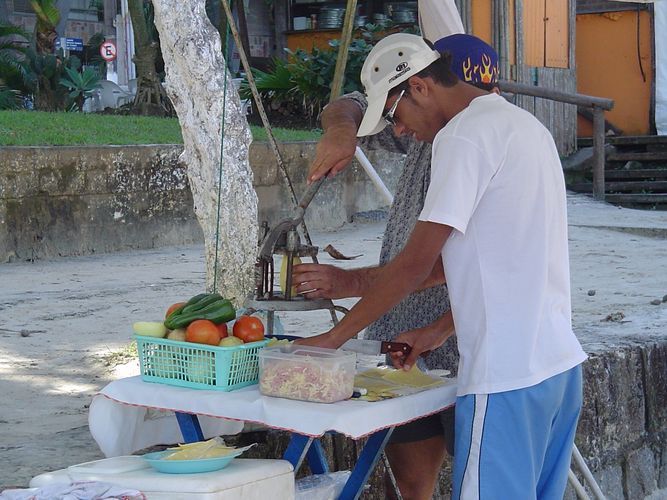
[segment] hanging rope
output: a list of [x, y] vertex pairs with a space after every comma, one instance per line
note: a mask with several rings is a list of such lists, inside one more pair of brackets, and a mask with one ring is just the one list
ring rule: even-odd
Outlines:
[[[295, 209], [299, 202], [289, 175], [283, 161], [274, 135], [256, 86], [248, 58], [244, 50], [230, 7], [225, 1], [221, 0], [227, 19], [227, 24], [237, 47], [242, 64], [244, 68], [250, 89], [267, 134], [267, 138], [276, 158], [279, 167], [285, 178]], [[312, 246], [312, 242], [304, 220], [301, 225], [303, 233], [308, 245]], [[313, 257], [313, 261], [317, 263], [316, 257]]]
[[[224, 80], [223, 87], [223, 105], [221, 125], [220, 155], [219, 162], [217, 204], [215, 243], [214, 266], [213, 292], [217, 291], [217, 272], [219, 257], [220, 220], [221, 203], [222, 179], [223, 166], [226, 113], [227, 81], [229, 53], [230, 53], [228, 40], [229, 36], [229, 21], [226, 26], [225, 39], [225, 46], [227, 53], [225, 56], [224, 72], [223, 76]], [[224, 0], [221, 0], [224, 5]]]

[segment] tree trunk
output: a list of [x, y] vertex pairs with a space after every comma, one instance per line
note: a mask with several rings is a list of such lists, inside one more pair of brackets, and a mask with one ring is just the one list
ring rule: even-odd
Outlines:
[[[166, 71], [165, 87], [173, 103], [180, 121], [184, 142], [183, 160], [186, 165], [195, 205], [195, 212], [204, 232], [207, 269], [207, 289], [212, 290], [215, 279], [217, 291], [241, 304], [253, 287], [253, 275], [257, 246], [257, 196], [252, 184], [252, 173], [248, 160], [248, 151], [252, 138], [236, 92], [221, 52], [220, 36], [206, 16], [204, 0], [153, 0], [155, 12], [155, 23], [159, 31]], [[224, 125], [224, 140], [221, 165], [221, 125]], [[218, 211], [218, 192], [221, 193]], [[216, 239], [217, 243], [217, 266], [216, 262]], [[217, 267], [217, 278], [213, 273]]]
[[9, 15], [10, 13], [8, 8], [7, 3], [5, 0], [1, 0], [3, 1], [0, 1], [0, 24], [9, 24]]
[[53, 54], [55, 47], [55, 42], [57, 38], [57, 33], [53, 30], [45, 31], [41, 31], [37, 30], [35, 34], [36, 52], [39, 54], [46, 55]]
[[137, 78], [137, 91], [133, 106], [136, 111], [143, 115], [153, 115], [164, 116], [173, 114], [173, 107], [158, 76], [156, 68], [156, 61], [158, 53], [158, 45], [150, 36], [144, 13], [143, 0], [128, 0], [128, 9], [132, 23], [135, 48], [135, 55], [133, 59], [136, 68]]
[[71, 0], [58, 0], [57, 3], [58, 10], [60, 11], [60, 18], [55, 28], [58, 37], [65, 37], [68, 19], [71, 8]]

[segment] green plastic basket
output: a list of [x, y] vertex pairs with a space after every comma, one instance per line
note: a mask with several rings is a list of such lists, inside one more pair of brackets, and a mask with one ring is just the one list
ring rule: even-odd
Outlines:
[[145, 381], [198, 389], [208, 389], [230, 391], [258, 383], [259, 373], [258, 353], [269, 341], [265, 340], [231, 347], [222, 347], [135, 335], [139, 357], [141, 377]]

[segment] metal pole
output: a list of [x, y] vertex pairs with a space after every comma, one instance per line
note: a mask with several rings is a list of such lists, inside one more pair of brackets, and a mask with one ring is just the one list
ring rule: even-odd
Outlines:
[[604, 109], [593, 105], [593, 145], [594, 151], [593, 160], [593, 195], [596, 200], [604, 201], [605, 197], [605, 138]]
[[386, 471], [388, 477], [392, 486], [396, 500], [404, 500], [401, 493], [399, 488], [389, 461], [387, 457], [385, 452], [383, 450], [382, 458]]
[[355, 157], [358, 161], [373, 183], [388, 203], [390, 206], [393, 202], [393, 196], [380, 177], [362, 150], [357, 145], [355, 152]]

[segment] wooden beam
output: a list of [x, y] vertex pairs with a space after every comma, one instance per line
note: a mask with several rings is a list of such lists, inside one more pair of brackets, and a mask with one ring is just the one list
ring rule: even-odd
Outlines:
[[606, 180], [633, 179], [667, 179], [667, 169], [606, 169]]
[[621, 152], [617, 151], [608, 155], [608, 161], [615, 161], [662, 161], [667, 160], [667, 150], [665, 151], [651, 151], [641, 152], [625, 151]]
[[602, 201], [605, 199], [605, 156], [604, 145], [605, 139], [604, 120], [604, 109], [598, 107], [594, 107], [594, 128], [593, 138], [594, 142], [593, 173], [593, 194], [596, 199]]
[[340, 42], [338, 55], [335, 70], [334, 77], [331, 88], [330, 102], [334, 100], [340, 96], [344, 87], [345, 71], [349, 47], [352, 39], [353, 33], [354, 20], [357, 8], [357, 0], [347, 0], [347, 4]]
[[235, 5], [237, 10], [238, 22], [238, 28], [240, 37], [244, 52], [248, 58], [252, 57], [250, 52], [248, 31], [244, 2], [243, 0], [235, 0]]
[[603, 110], [609, 110], [613, 108], [614, 104], [614, 100], [580, 94], [576, 94], [565, 92], [551, 88], [519, 83], [505, 80], [500, 80], [499, 85], [501, 91], [516, 94], [535, 96], [581, 106], [592, 107], [594, 106]]
[[605, 200], [612, 203], [625, 203], [648, 204], [667, 204], [667, 193], [659, 193], [657, 194], [608, 194]]
[[515, 43], [515, 69], [516, 67], [515, 75], [503, 75], [504, 78], [520, 81], [520, 75], [522, 75], [524, 71], [524, 45], [523, 0], [515, 0], [514, 5], [515, 10], [514, 14], [515, 24], [515, 31], [514, 35]]
[[[612, 192], [618, 194], [622, 194], [626, 192], [641, 192], [637, 194], [660, 194], [667, 191], [667, 181], [628, 181], [626, 182], [606, 182], [605, 186], [607, 192]], [[588, 182], [582, 182], [573, 184], [568, 188], [576, 192], [586, 192], [590, 193], [592, 190], [592, 183]], [[654, 192], [652, 193], [646, 193], [641, 191], [660, 191], [661, 193]], [[607, 181], [609, 177], [607, 174]]]
[[[639, 147], [644, 146], [647, 148], [653, 147], [663, 149], [667, 144], [667, 136], [615, 136], [611, 135], [607, 137], [606, 142], [612, 145], [619, 146], [637, 146]], [[580, 138], [579, 140], [580, 146], [590, 146], [592, 143], [592, 139], [590, 138]]]

